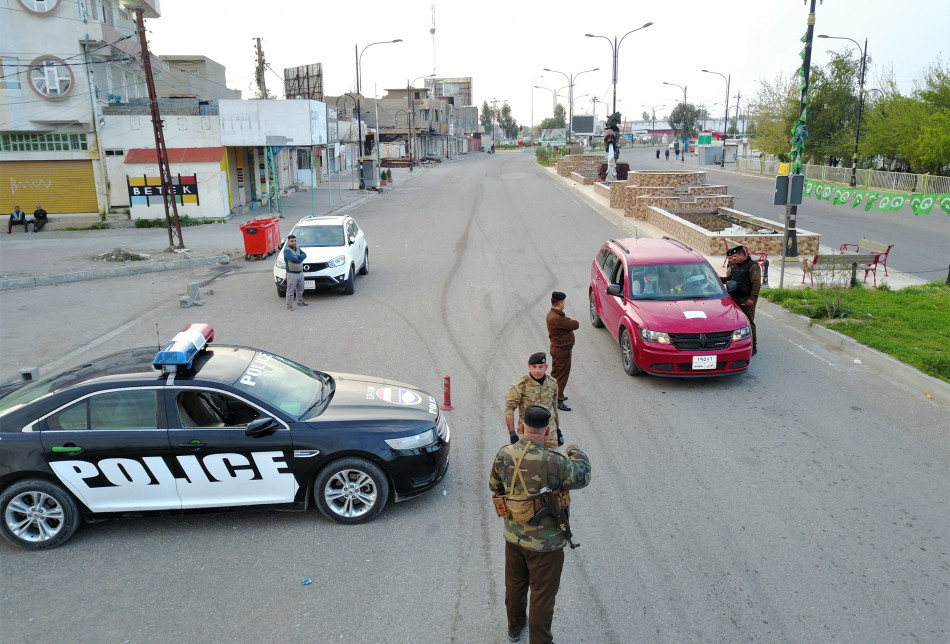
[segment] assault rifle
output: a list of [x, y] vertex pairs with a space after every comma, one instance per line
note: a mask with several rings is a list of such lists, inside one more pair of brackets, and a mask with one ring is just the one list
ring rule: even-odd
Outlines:
[[542, 518], [549, 515], [554, 518], [560, 532], [563, 532], [571, 549], [578, 548], [581, 544], [575, 544], [572, 540], [573, 536], [565, 510], [561, 508], [553, 491], [548, 487], [544, 487], [536, 494], [529, 495], [528, 498], [540, 498], [542, 502], [542, 507], [529, 522], [529, 525], [537, 526]]

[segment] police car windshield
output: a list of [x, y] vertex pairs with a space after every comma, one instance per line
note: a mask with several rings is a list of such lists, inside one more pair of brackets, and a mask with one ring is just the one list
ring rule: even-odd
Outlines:
[[630, 277], [629, 292], [631, 299], [640, 300], [720, 299], [726, 296], [722, 283], [708, 262], [634, 265], [630, 267]]
[[306, 415], [308, 411], [321, 403], [329, 392], [324, 386], [330, 378], [326, 375], [278, 356], [257, 351], [254, 357], [243, 373], [233, 385], [252, 396], [281, 410], [299, 420]]

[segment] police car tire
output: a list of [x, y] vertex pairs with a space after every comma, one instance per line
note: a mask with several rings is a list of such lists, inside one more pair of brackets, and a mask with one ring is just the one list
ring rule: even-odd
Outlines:
[[589, 295], [590, 320], [593, 327], [598, 328], [603, 328], [604, 324], [601, 318], [597, 312], [596, 301], [596, 297], [592, 289]]
[[364, 253], [364, 261], [362, 266], [358, 273], [361, 275], [367, 275], [369, 271], [369, 266], [368, 249]]
[[644, 371], [636, 364], [633, 342], [627, 330], [623, 329], [621, 333], [620, 345], [621, 349], [622, 366], [627, 374], [633, 376], [643, 375]]
[[344, 284], [343, 293], [347, 295], [352, 295], [355, 291], [355, 271], [353, 266], [351, 264], [347, 280]]
[[[75, 500], [68, 491], [56, 484], [42, 479], [28, 479], [14, 483], [0, 493], [0, 534], [13, 545], [29, 550], [51, 549], [61, 545], [71, 537], [82, 523], [82, 516]], [[35, 524], [31, 526], [30, 538], [23, 538], [14, 534], [7, 523], [21, 523], [25, 517], [22, 512], [25, 503], [35, 502], [39, 494], [48, 497], [43, 505], [45, 510], [56, 509], [62, 514], [61, 520], [47, 521], [47, 528], [53, 527], [54, 533], [48, 537], [43, 537], [35, 532]]]
[[[321, 513], [328, 518], [343, 524], [356, 524], [370, 521], [376, 517], [386, 505], [389, 495], [388, 478], [380, 468], [368, 460], [357, 457], [346, 457], [333, 462], [322, 469], [316, 478], [313, 488], [315, 501]], [[359, 490], [363, 495], [371, 495], [373, 499], [372, 505], [361, 503], [353, 510], [359, 513], [346, 516], [345, 499], [333, 498], [327, 499], [328, 488], [334, 491], [339, 490], [344, 481], [364, 481]]]

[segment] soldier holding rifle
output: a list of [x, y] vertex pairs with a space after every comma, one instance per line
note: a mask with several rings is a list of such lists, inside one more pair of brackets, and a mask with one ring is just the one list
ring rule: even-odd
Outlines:
[[[563, 548], [568, 545], [574, 548], [568, 517], [570, 498], [568, 490], [586, 487], [590, 481], [591, 471], [588, 457], [575, 445], [569, 445], [566, 450], [567, 456], [545, 447], [544, 440], [549, 431], [550, 411], [533, 404], [525, 409], [523, 435], [518, 442], [503, 446], [496, 454], [489, 481], [496, 513], [504, 518], [506, 603], [508, 622], [508, 641], [520, 642], [526, 631], [530, 631], [530, 644], [546, 644], [552, 642], [552, 624], [554, 607], [564, 560]], [[530, 612], [527, 606], [530, 588]]]

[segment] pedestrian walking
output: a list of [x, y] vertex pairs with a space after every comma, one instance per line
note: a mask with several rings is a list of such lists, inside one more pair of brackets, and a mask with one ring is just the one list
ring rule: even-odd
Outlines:
[[[581, 489], [589, 484], [591, 476], [590, 462], [586, 454], [573, 444], [567, 447], [565, 456], [544, 446], [543, 439], [550, 429], [550, 413], [540, 406], [527, 406], [524, 419], [524, 437], [514, 444], [505, 445], [499, 449], [492, 465], [489, 481], [496, 513], [504, 519], [505, 559], [505, 601], [509, 642], [521, 642], [527, 630], [531, 644], [551, 644], [554, 608], [564, 562], [564, 547], [570, 543], [571, 534], [566, 515], [571, 502], [569, 490]], [[546, 497], [538, 498], [542, 490], [547, 490]]]
[[727, 259], [729, 265], [725, 282], [734, 281], [736, 286], [729, 292], [733, 300], [745, 314], [750, 322], [753, 346], [752, 355], [757, 354], [757, 347], [756, 326], [754, 321], [756, 305], [762, 281], [761, 274], [761, 268], [758, 263], [748, 257], [745, 247], [740, 245], [727, 251]]
[[[563, 435], [559, 427], [557, 411], [557, 403], [558, 389], [556, 380], [552, 376], [545, 374], [548, 368], [546, 352], [538, 352], [531, 355], [528, 360], [528, 373], [512, 383], [505, 397], [505, 418], [510, 441], [515, 444], [523, 434], [522, 430], [526, 408], [533, 405], [543, 407], [551, 415], [549, 431], [545, 438], [545, 446], [551, 449], [564, 444]], [[517, 411], [517, 424], [515, 417]]]
[[668, 147], [665, 151], [665, 157], [667, 161], [668, 163], [670, 154], [669, 148]]
[[659, 146], [656, 151], [656, 159], [658, 160], [660, 157], [660, 151]]
[[303, 299], [305, 287], [305, 282], [303, 274], [303, 262], [306, 258], [306, 253], [301, 249], [297, 249], [297, 238], [293, 235], [289, 235], [283, 253], [283, 257], [286, 264], [287, 286], [286, 296], [287, 310], [292, 312], [294, 299], [296, 298], [299, 306], [309, 306]]
[[552, 374], [558, 386], [558, 403], [557, 408], [562, 411], [572, 411], [564, 402], [567, 398], [564, 393], [570, 375], [572, 356], [572, 350], [575, 342], [574, 331], [580, 327], [579, 322], [566, 316], [563, 311], [565, 306], [566, 295], [562, 292], [554, 291], [551, 298], [551, 308], [546, 317], [546, 322], [550, 343], [550, 352], [552, 360]]

